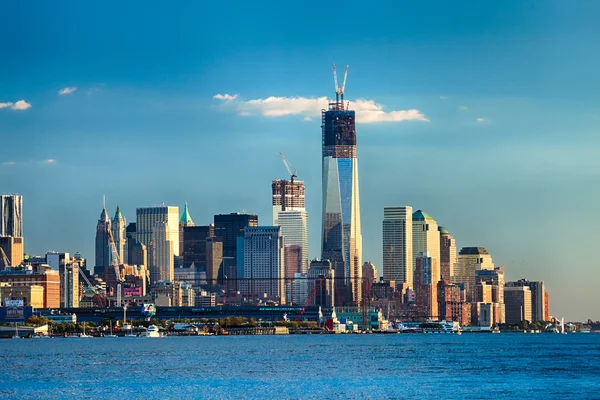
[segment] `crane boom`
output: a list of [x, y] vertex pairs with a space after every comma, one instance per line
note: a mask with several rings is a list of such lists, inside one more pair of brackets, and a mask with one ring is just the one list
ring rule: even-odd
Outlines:
[[345, 94], [344, 93], [345, 88], [347, 79], [348, 71], [348, 64], [345, 69], [343, 82], [342, 84], [341, 91], [341, 95]]
[[339, 89], [337, 77], [336, 68], [335, 64], [332, 64], [334, 80], [334, 87], [337, 95], [338, 93], [339, 95], [338, 90]]
[[289, 162], [281, 152], [280, 151], [280, 155], [285, 166], [287, 170], [290, 175], [290, 179], [292, 183], [293, 182], [295, 177], [297, 177], [296, 170], [292, 170], [292, 167]]
[[10, 261], [7, 256], [3, 249], [0, 246], [0, 253], [1, 259], [4, 265], [4, 267], [5, 269], [10, 267], [11, 265]]

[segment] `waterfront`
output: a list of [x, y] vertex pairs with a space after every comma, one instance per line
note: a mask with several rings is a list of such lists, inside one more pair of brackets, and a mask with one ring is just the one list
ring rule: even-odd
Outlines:
[[0, 358], [10, 360], [0, 372], [0, 397], [8, 399], [35, 398], [341, 398], [401, 398], [412, 397], [435, 398], [511, 398], [526, 395], [531, 398], [597, 398], [600, 388], [600, 335], [512, 334], [504, 333], [499, 335], [483, 334], [448, 335], [443, 334], [395, 335], [314, 335], [215, 337], [169, 337], [157, 339], [131, 338], [113, 338], [25, 340], [4, 340], [0, 342]]

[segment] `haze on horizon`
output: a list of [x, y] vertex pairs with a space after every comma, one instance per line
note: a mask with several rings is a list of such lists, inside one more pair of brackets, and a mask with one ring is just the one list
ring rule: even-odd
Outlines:
[[381, 230], [384, 206], [405, 205], [428, 212], [457, 239], [457, 247], [484, 246], [498, 265], [506, 265], [507, 279], [545, 280], [550, 296], [550, 314], [573, 320], [600, 319], [599, 260], [589, 253], [597, 246], [600, 221], [600, 149], [598, 104], [600, 59], [598, 52], [600, 3], [591, 1], [566, 2], [555, 0], [531, 3], [510, 0], [486, 5], [474, 0], [448, 4], [442, 1], [381, 3], [376, 10], [359, 2], [288, 5], [280, 2], [265, 6], [186, 2], [160, 6], [143, 2], [66, 2], [54, 3], [7, 2], [0, 5], [0, 140], [0, 192], [23, 194], [25, 247], [29, 254], [42, 254], [49, 250], [78, 252], [93, 261], [95, 228], [105, 194], [111, 216], [119, 203], [128, 222], [135, 221], [135, 208], [165, 203], [182, 207], [186, 200], [196, 225], [212, 223], [212, 215], [244, 210], [259, 214], [259, 224], [270, 224], [270, 180], [288, 177], [278, 153], [282, 151], [306, 183], [311, 258], [319, 256], [321, 223], [321, 147], [320, 108], [334, 93], [331, 63], [350, 66], [345, 96], [356, 111], [364, 261], [373, 261], [381, 274]]

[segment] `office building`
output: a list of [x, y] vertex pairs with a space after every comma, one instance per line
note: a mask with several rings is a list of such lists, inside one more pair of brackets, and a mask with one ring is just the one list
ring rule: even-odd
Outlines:
[[531, 294], [531, 303], [532, 309], [531, 322], [542, 321], [548, 321], [548, 319], [545, 319], [547, 315], [546, 306], [546, 296], [545, 285], [543, 281], [529, 281], [525, 279], [520, 280], [515, 282], [507, 282], [505, 286], [511, 287], [526, 286], [530, 288]]
[[4, 283], [6, 284], [0, 284], [0, 306], [4, 306], [6, 300], [23, 300], [25, 306], [30, 306], [36, 308], [44, 308], [44, 289], [41, 285], [19, 286]]
[[206, 237], [206, 278], [210, 286], [216, 284], [218, 279], [221, 274], [219, 274], [220, 270], [223, 260], [223, 241], [221, 237], [211, 237]]
[[416, 259], [416, 266], [414, 276], [414, 282], [415, 304], [419, 318], [423, 320], [427, 319], [438, 320], [438, 301], [437, 297], [438, 291], [438, 283], [440, 280], [440, 274], [438, 260], [432, 257], [427, 253], [418, 253]]
[[456, 283], [463, 284], [466, 300], [470, 302], [473, 301], [474, 296], [474, 288], [476, 280], [476, 271], [481, 270], [487, 270], [494, 271], [494, 265], [491, 256], [484, 247], [465, 247], [460, 250], [457, 260], [453, 282]]
[[531, 291], [528, 286], [506, 286], [504, 289], [505, 311], [506, 315], [506, 324], [518, 324], [524, 321], [532, 322], [532, 312]]
[[95, 255], [94, 274], [104, 278], [105, 269], [111, 264], [111, 253], [109, 245], [109, 237], [108, 232], [111, 228], [111, 223], [105, 207], [104, 207], [101, 213], [100, 219], [98, 220], [95, 241]]
[[23, 197], [19, 195], [14, 195], [0, 195], [0, 236], [23, 237]]
[[68, 257], [68, 252], [66, 261], [59, 264], [60, 288], [60, 306], [64, 308], [75, 308], [79, 307], [80, 288], [79, 285], [79, 263], [76, 261], [71, 261]]
[[440, 273], [442, 279], [451, 281], [454, 274], [457, 256], [456, 243], [454, 238], [446, 228], [439, 226], [438, 230], [440, 234]]
[[184, 231], [185, 227], [194, 227], [195, 225], [193, 221], [189, 212], [187, 202], [185, 202], [183, 213], [179, 222], [179, 264], [185, 266], [191, 265], [193, 261], [189, 262], [184, 261], [185, 257], [184, 251], [185, 241], [185, 233]]
[[289, 251], [290, 254], [294, 254], [294, 252], [299, 252], [299, 257], [294, 264], [286, 267], [289, 270], [292, 277], [297, 273], [306, 274], [308, 267], [308, 219], [306, 211], [302, 209], [293, 210], [287, 209], [278, 213], [278, 225], [281, 229], [281, 235], [284, 236], [286, 247], [293, 247]]
[[118, 264], [124, 264], [127, 262], [126, 245], [126, 220], [123, 216], [120, 208], [117, 204], [115, 215], [112, 221], [111, 228], [112, 234], [119, 257], [119, 261]]
[[241, 285], [242, 294], [246, 295], [249, 300], [256, 303], [269, 300], [285, 304], [286, 300], [285, 293], [285, 284], [283, 278], [285, 273], [284, 266], [284, 240], [278, 226], [244, 227], [243, 246], [243, 276], [244, 280]]
[[440, 235], [437, 223], [431, 216], [421, 210], [418, 210], [412, 214], [413, 252], [413, 272], [416, 268], [416, 258], [419, 253], [428, 253], [430, 257], [436, 259], [439, 267], [440, 257]]
[[151, 282], [164, 281], [174, 281], [174, 248], [178, 246], [178, 241], [173, 241], [170, 236], [172, 232], [166, 220], [161, 222], [156, 222], [152, 231], [152, 237], [150, 246], [153, 261], [150, 266], [150, 276]]
[[549, 292], [546, 291], [544, 294], [545, 312], [544, 317], [544, 321], [550, 321], [551, 319], [550, 315], [549, 302], [550, 301], [549, 299], [550, 297]]
[[24, 257], [24, 240], [22, 237], [4, 236], [0, 236], [0, 247], [4, 252], [9, 261], [10, 265], [8, 266], [16, 266], [20, 265], [23, 261]]
[[386, 281], [393, 281], [400, 285], [405, 283], [412, 287], [413, 283], [413, 242], [412, 207], [408, 206], [400, 207], [384, 207], [383, 234], [383, 279]]
[[362, 277], [365, 282], [365, 284], [367, 288], [372, 286], [372, 284], [376, 282], [378, 273], [377, 274], [377, 269], [374, 264], [370, 261], [363, 263], [362, 270]]
[[[258, 215], [250, 214], [231, 213], [229, 214], [220, 214], [214, 216], [214, 236], [222, 238], [222, 257], [233, 259], [233, 265], [237, 265], [238, 260], [237, 237], [244, 237], [244, 228], [249, 227], [258, 227]], [[232, 275], [227, 275], [231, 279], [237, 279], [237, 272]]]
[[187, 268], [193, 264], [200, 269], [206, 271], [207, 265], [207, 239], [210, 237], [214, 237], [214, 225], [211, 225], [205, 226], [183, 226], [183, 231], [182, 229], [184, 239], [183, 242], [183, 261], [182, 265]]
[[307, 275], [308, 279], [308, 293], [313, 293], [313, 296], [311, 300], [312, 305], [316, 305], [325, 308], [331, 308], [335, 306], [335, 271], [329, 260], [311, 260]]
[[322, 110], [322, 255], [322, 259], [330, 260], [335, 271], [336, 281], [336, 296], [340, 297], [342, 305], [357, 305], [361, 303], [362, 279], [362, 241], [360, 212], [359, 179], [357, 155], [357, 139], [355, 123], [355, 111], [347, 109], [343, 99], [343, 90], [340, 86], [336, 91], [336, 101], [329, 104], [328, 110]]
[[278, 226], [278, 216], [281, 211], [305, 211], [305, 186], [302, 180], [291, 180], [272, 180], [272, 216], [273, 214], [272, 222], [273, 226]]
[[[172, 279], [173, 277], [170, 272], [173, 269], [168, 266], [174, 264], [174, 256], [179, 256], [179, 208], [176, 206], [161, 206], [157, 207], [152, 207], [138, 208], [136, 211], [136, 235], [138, 241], [147, 246], [148, 254], [148, 258], [147, 262], [150, 270], [150, 278], [152, 282], [165, 279]], [[157, 240], [153, 240], [153, 236], [156, 228], [161, 235]], [[172, 255], [172, 260], [167, 264], [165, 257], [169, 251]], [[160, 246], [160, 249], [152, 249], [153, 242]], [[172, 245], [166, 245], [164, 242], [166, 236]], [[155, 255], [159, 255], [163, 259], [154, 261]], [[153, 276], [153, 273], [158, 273], [161, 269], [163, 273]]]
[[60, 307], [61, 298], [60, 293], [61, 281], [58, 270], [52, 270], [49, 265], [41, 264], [34, 269], [30, 266], [26, 266], [21, 268], [11, 268], [0, 271], [0, 284], [9, 284], [16, 287], [29, 286], [42, 286], [44, 295], [43, 308], [56, 308]]

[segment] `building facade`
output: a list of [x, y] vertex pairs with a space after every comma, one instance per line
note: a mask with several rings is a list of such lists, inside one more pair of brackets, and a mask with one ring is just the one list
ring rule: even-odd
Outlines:
[[[247, 227], [258, 227], [258, 215], [254, 214], [249, 214], [231, 213], [229, 214], [220, 214], [214, 216], [214, 224], [215, 236], [222, 238], [222, 258], [232, 258], [234, 266], [238, 264], [238, 260], [237, 237], [244, 237], [244, 229]], [[231, 279], [237, 279], [237, 273], [234, 275], [227, 275]]]
[[[171, 243], [172, 257], [179, 256], [179, 208], [176, 206], [162, 206], [158, 207], [153, 207], [137, 208], [136, 213], [136, 236], [138, 241], [147, 246], [148, 256], [147, 261], [151, 276], [151, 281], [160, 280], [152, 276], [153, 272], [157, 272], [159, 269], [158, 261], [155, 262], [154, 256], [159, 253], [163, 258], [168, 250], [168, 246], [163, 242], [165, 237], [164, 230], [168, 232], [168, 239]], [[155, 228], [161, 233], [161, 237], [154, 242], [160, 245], [162, 249], [152, 249]], [[160, 263], [164, 269], [166, 264], [166, 259], [161, 259]], [[169, 264], [174, 265], [174, 259]], [[170, 276], [169, 272], [166, 276]]]
[[281, 229], [281, 233], [285, 238], [286, 247], [293, 247], [289, 252], [299, 251], [299, 260], [294, 266], [286, 267], [290, 272], [292, 277], [296, 273], [306, 274], [308, 267], [308, 219], [306, 211], [302, 209], [293, 210], [288, 209], [279, 212], [277, 222]]
[[439, 267], [440, 259], [440, 235], [437, 223], [431, 216], [421, 210], [418, 210], [412, 214], [412, 230], [413, 235], [412, 239], [413, 245], [413, 272], [416, 268], [416, 260], [419, 253], [428, 253], [431, 258], [436, 259]]
[[357, 139], [355, 123], [355, 111], [346, 108], [343, 99], [343, 90], [338, 91], [336, 101], [329, 104], [328, 110], [323, 110], [322, 116], [322, 259], [330, 260], [335, 271], [336, 281], [336, 295], [339, 295], [343, 305], [358, 305], [362, 298], [362, 241], [360, 212], [359, 179], [357, 153]]
[[244, 232], [244, 240], [243, 281], [241, 285], [242, 294], [247, 296], [253, 302], [270, 300], [285, 304], [286, 300], [285, 294], [284, 245], [284, 239], [278, 226], [260, 226], [256, 227], [245, 227]]
[[413, 283], [413, 237], [412, 214], [412, 207], [408, 206], [401, 207], [384, 207], [383, 234], [383, 277], [385, 281], [393, 281], [400, 285], [405, 283], [412, 287]]
[[193, 264], [198, 268], [205, 270], [207, 269], [207, 239], [214, 236], [214, 225], [205, 226], [183, 226], [183, 235], [184, 239], [183, 244], [183, 266], [188, 268]]
[[11, 194], [9, 195], [0, 195], [0, 236], [23, 237], [23, 197], [20, 195], [15, 195]]
[[547, 308], [546, 301], [546, 294], [545, 285], [543, 281], [529, 281], [525, 279], [514, 282], [507, 282], [505, 286], [511, 287], [526, 286], [530, 288], [531, 294], [531, 305], [532, 309], [531, 322], [540, 321], [549, 321], [546, 318], [548, 313], [546, 309]]
[[[178, 241], [172, 240], [170, 236], [172, 231], [166, 221], [162, 221], [160, 222], [156, 222], [153, 228], [151, 243], [150, 245], [152, 257], [152, 262], [149, 269], [151, 282], [164, 281], [168, 281], [172, 282], [174, 279], [174, 253], [175, 247], [178, 247]], [[177, 229], [177, 234], [179, 233]]]
[[209, 284], [216, 284], [219, 278], [220, 273], [220, 269], [223, 261], [223, 241], [221, 237], [216, 237], [206, 237], [206, 277]]
[[60, 283], [60, 305], [64, 308], [75, 308], [79, 307], [80, 294], [79, 277], [79, 263], [75, 261], [68, 261], [65, 263], [60, 263], [59, 269]]
[[465, 299], [470, 302], [473, 301], [474, 295], [474, 291], [476, 280], [476, 271], [481, 270], [494, 270], [494, 265], [491, 256], [484, 247], [465, 247], [460, 250], [457, 261], [453, 282], [464, 285]]
[[119, 205], [117, 205], [116, 212], [111, 224], [111, 230], [119, 258], [118, 264], [124, 264], [127, 262], [126, 243], [126, 226], [127, 228], [126, 220], [123, 216]]
[[193, 227], [195, 226], [188, 209], [188, 205], [186, 201], [184, 207], [184, 208], [179, 224], [179, 265], [188, 266], [192, 264], [187, 262], [185, 260], [184, 248], [185, 244], [185, 227]]
[[437, 320], [439, 316], [438, 311], [438, 301], [437, 297], [438, 291], [438, 283], [440, 280], [440, 273], [438, 260], [432, 257], [427, 253], [418, 253], [416, 259], [416, 266], [414, 276], [415, 307], [417, 308], [417, 312], [420, 319], [428, 319]]
[[329, 260], [311, 260], [307, 276], [308, 278], [308, 286], [307, 290], [309, 294], [312, 305], [320, 306], [324, 308], [330, 308], [335, 306], [335, 271]]
[[437, 227], [440, 234], [440, 273], [442, 279], [451, 281], [453, 276], [457, 258], [456, 242], [454, 238], [446, 228], [442, 227]]
[[60, 307], [60, 290], [61, 282], [58, 270], [53, 270], [47, 265], [42, 264], [35, 269], [28, 267], [13, 268], [0, 271], [0, 284], [5, 283], [16, 287], [29, 286], [42, 286], [44, 290], [44, 308], [56, 308]]
[[518, 324], [524, 321], [532, 322], [531, 291], [528, 286], [506, 286], [504, 290], [504, 294], [506, 314], [506, 324]]
[[4, 236], [0, 236], [0, 246], [6, 255], [11, 265], [8, 266], [16, 266], [20, 265], [23, 261], [24, 257], [24, 240], [22, 237]]
[[305, 210], [305, 186], [303, 181], [299, 180], [274, 180], [272, 183], [272, 206], [273, 210], [272, 226], [279, 226], [278, 219], [279, 212], [286, 211], [296, 211]]

